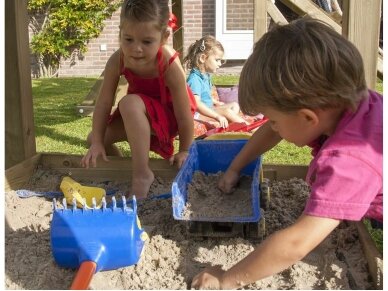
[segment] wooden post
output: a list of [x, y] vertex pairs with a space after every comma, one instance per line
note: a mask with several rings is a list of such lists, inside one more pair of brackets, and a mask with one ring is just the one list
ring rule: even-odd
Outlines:
[[275, 4], [270, 0], [267, 0], [267, 11], [268, 13], [271, 17], [274, 22], [274, 23], [284, 25], [288, 24], [288, 21], [279, 10]]
[[33, 115], [33, 109], [31, 79], [30, 57], [28, 35], [27, 0], [5, 0], [5, 67], [5, 167], [6, 169], [36, 154], [35, 135]]
[[173, 0], [172, 6], [172, 10], [173, 14], [177, 17], [178, 21], [177, 26], [178, 24], [178, 30], [175, 31], [173, 35], [173, 46], [175, 50], [179, 52], [179, 56], [182, 63], [183, 59], [183, 49], [184, 39], [183, 18], [183, 13], [182, 0]]
[[256, 43], [267, 31], [268, 24], [267, 21], [267, 0], [254, 0], [254, 43]]
[[376, 61], [378, 58], [380, 21], [381, 13], [381, 0], [365, 0], [361, 1], [353, 0], [343, 0], [343, 5], [342, 34], [348, 38], [359, 50], [362, 56], [364, 63], [366, 81], [368, 88], [375, 89], [377, 65]]

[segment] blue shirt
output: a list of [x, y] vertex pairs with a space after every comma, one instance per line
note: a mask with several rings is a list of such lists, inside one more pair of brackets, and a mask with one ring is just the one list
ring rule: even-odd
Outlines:
[[192, 69], [190, 72], [189, 76], [187, 78], [187, 82], [194, 95], [196, 95], [200, 96], [200, 99], [207, 107], [212, 108], [213, 106], [213, 101], [211, 95], [212, 86], [213, 86], [211, 81], [210, 74], [206, 73], [202, 73], [197, 69]]

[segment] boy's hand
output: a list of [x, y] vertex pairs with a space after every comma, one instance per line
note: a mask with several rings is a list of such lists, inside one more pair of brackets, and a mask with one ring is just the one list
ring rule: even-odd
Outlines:
[[92, 144], [89, 149], [85, 156], [83, 157], [81, 161], [81, 165], [84, 167], [89, 168], [89, 167], [90, 159], [94, 167], [96, 167], [96, 161], [100, 154], [105, 161], [109, 161], [106, 155], [105, 149], [103, 145], [104, 144], [97, 143], [99, 144]]
[[223, 289], [222, 286], [221, 281], [222, 277], [225, 272], [225, 271], [221, 269], [221, 266], [215, 266], [206, 269], [194, 277], [191, 284], [191, 289]]
[[188, 155], [188, 151], [181, 151], [172, 156], [169, 160], [170, 165], [173, 165], [175, 163], [177, 166], [179, 170], [186, 159], [187, 159]]
[[238, 172], [231, 170], [227, 170], [220, 178], [218, 184], [218, 188], [225, 193], [231, 193], [233, 188], [237, 183], [239, 179], [239, 172]]
[[220, 115], [219, 114], [216, 118], [216, 120], [220, 121], [219, 122], [221, 127], [226, 128], [228, 127], [228, 121], [224, 116]]

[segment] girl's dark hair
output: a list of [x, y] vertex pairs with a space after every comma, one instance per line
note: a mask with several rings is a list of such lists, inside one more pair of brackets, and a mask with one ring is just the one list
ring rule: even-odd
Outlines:
[[239, 87], [239, 104], [244, 113], [254, 115], [260, 112], [260, 108], [269, 106], [280, 111], [289, 112], [304, 108], [312, 109], [341, 107], [354, 109], [361, 98], [366, 87], [363, 63], [362, 57], [356, 47], [349, 41], [329, 26], [322, 22], [308, 17], [304, 17], [284, 26], [276, 25], [272, 30], [268, 32], [255, 44], [253, 52], [245, 63], [240, 76]]
[[167, 30], [167, 26], [169, 18], [169, 11], [168, 0], [125, 0], [122, 5], [121, 9], [120, 20], [120, 29], [124, 19], [129, 19], [127, 20], [142, 22], [155, 21], [159, 30], [163, 32]]
[[214, 49], [215, 48], [219, 49], [220, 51], [224, 52], [224, 49], [221, 43], [212, 36], [211, 35], [207, 35], [191, 44], [189, 48], [188, 47], [188, 52], [184, 59], [183, 60], [184, 67], [188, 70], [199, 67], [200, 65], [200, 58], [201, 54], [209, 55]]

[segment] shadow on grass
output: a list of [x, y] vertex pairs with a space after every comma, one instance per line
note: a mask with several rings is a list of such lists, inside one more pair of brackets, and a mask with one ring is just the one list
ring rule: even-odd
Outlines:
[[52, 139], [57, 141], [61, 141], [63, 143], [72, 145], [77, 146], [82, 146], [86, 148], [84, 149], [87, 149], [86, 138], [86, 134], [84, 139], [60, 133], [56, 130], [48, 127], [42, 126], [40, 127], [36, 127], [36, 136], [38, 137], [42, 137], [46, 136]]
[[81, 117], [77, 115], [75, 107], [83, 101], [89, 92], [91, 88], [97, 80], [97, 78], [59, 78], [54, 79], [45, 79], [33, 80], [33, 98], [35, 125], [38, 127], [45, 125], [51, 125], [67, 123], [80, 119]]

